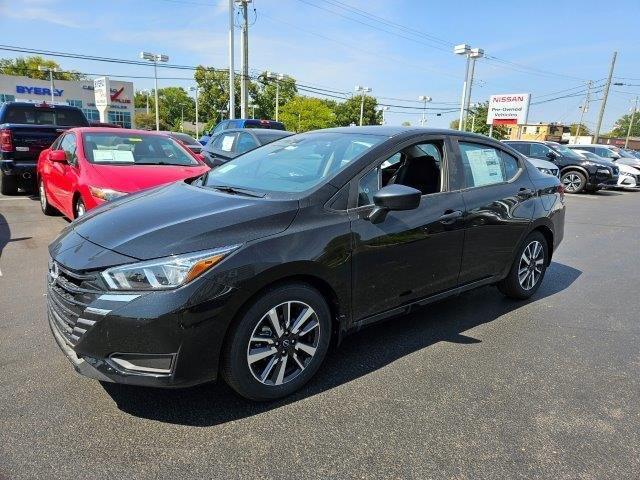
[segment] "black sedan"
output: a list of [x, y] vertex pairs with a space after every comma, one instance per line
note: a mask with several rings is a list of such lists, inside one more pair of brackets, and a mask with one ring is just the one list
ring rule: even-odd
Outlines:
[[257, 129], [227, 129], [211, 137], [201, 152], [206, 163], [212, 168], [219, 166], [242, 154], [285, 137], [293, 135], [294, 133], [282, 130]]
[[109, 202], [69, 225], [49, 247], [48, 318], [55, 339], [80, 373], [99, 380], [158, 387], [188, 386], [222, 377], [241, 395], [258, 401], [289, 395], [307, 382], [321, 366], [330, 342], [367, 325], [473, 288], [492, 284], [509, 297], [525, 300], [537, 291], [564, 232], [564, 190], [558, 179], [540, 172], [516, 151], [487, 137], [455, 131], [393, 127], [358, 127], [322, 130], [284, 138], [243, 155], [192, 181], [174, 183]]

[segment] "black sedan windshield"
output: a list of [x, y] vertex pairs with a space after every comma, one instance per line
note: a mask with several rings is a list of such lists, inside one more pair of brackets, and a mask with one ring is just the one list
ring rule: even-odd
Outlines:
[[223, 186], [240, 188], [251, 190], [293, 193], [300, 192], [313, 188], [327, 178], [334, 175], [363, 154], [367, 150], [388, 138], [384, 136], [358, 133], [313, 132], [285, 138], [246, 153], [210, 172], [204, 185], [211, 187]]

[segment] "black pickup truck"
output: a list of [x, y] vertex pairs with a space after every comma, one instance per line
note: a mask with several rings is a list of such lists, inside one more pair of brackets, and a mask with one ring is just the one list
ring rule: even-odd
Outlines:
[[67, 129], [78, 126], [89, 126], [89, 122], [79, 108], [63, 105], [37, 104], [25, 102], [5, 102], [0, 105], [0, 192], [5, 195], [12, 195], [17, 193], [19, 186], [27, 190], [35, 190], [36, 170], [38, 157], [41, 151], [49, 147], [58, 136]]

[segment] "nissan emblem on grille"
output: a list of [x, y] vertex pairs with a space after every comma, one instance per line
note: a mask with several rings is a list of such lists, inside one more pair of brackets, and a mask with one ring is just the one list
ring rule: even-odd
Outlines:
[[53, 261], [50, 265], [49, 270], [49, 283], [54, 284], [57, 279], [58, 278], [60, 273], [59, 268], [57, 262]]

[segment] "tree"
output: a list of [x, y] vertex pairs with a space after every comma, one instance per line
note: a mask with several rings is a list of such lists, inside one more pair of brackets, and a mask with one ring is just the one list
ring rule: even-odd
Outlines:
[[[156, 128], [155, 114], [152, 112], [148, 114], [144, 112], [138, 112], [134, 114], [134, 118], [135, 128], [143, 130], [155, 130]], [[159, 123], [160, 125], [160, 130], [169, 130], [170, 126], [161, 118]]]
[[[619, 118], [615, 123], [610, 135], [614, 137], [626, 137], [627, 133], [629, 130], [629, 125], [631, 121], [632, 114], [628, 113]], [[631, 137], [640, 137], [640, 111], [635, 114], [630, 134]]]
[[264, 72], [258, 77], [259, 81], [255, 86], [255, 92], [252, 98], [252, 103], [257, 104], [256, 113], [256, 118], [275, 119], [275, 107], [277, 83], [279, 83], [279, 100], [280, 108], [285, 104], [294, 98], [297, 94], [297, 88], [295, 79], [288, 77], [278, 81], [266, 78], [266, 72]]
[[[488, 102], [478, 104], [476, 107], [470, 109], [468, 113], [466, 125], [466, 130], [471, 131], [473, 125], [473, 132], [489, 136], [490, 126], [486, 124], [488, 111]], [[494, 125], [493, 130], [493, 138], [500, 139], [508, 138], [508, 127], [501, 125]], [[450, 124], [450, 128], [458, 130], [459, 120], [455, 119]]]
[[[4, 58], [0, 60], [0, 72], [9, 75], [14, 75], [25, 76], [36, 79], [49, 80], [49, 72], [37, 70], [39, 66], [54, 69], [61, 69], [60, 65], [56, 62], [52, 60], [47, 60], [40, 56], [29, 56], [12, 59]], [[76, 71], [62, 71], [60, 72], [54, 72], [53, 77], [57, 80], [69, 80], [74, 81], [87, 79], [85, 75]]]
[[301, 96], [296, 96], [281, 107], [279, 118], [285, 125], [287, 129], [297, 132], [303, 132], [316, 129], [328, 128], [335, 124], [335, 115], [331, 108], [322, 100], [317, 98]]
[[[229, 97], [228, 90], [229, 86], [228, 75], [226, 71], [198, 66], [195, 72], [194, 77], [199, 87], [200, 92], [199, 97], [200, 107], [199, 116], [210, 124], [215, 125], [219, 120], [221, 116], [218, 110], [223, 110], [227, 111], [226, 118], [228, 118], [228, 113]], [[236, 118], [240, 118], [241, 110], [241, 100], [240, 76], [236, 74], [234, 83], [235, 115]], [[249, 102], [250, 105], [255, 102], [259, 88], [256, 82], [249, 80], [247, 83]], [[248, 116], [250, 116], [252, 108], [248, 107]]]
[[402, 124], [402, 126], [408, 127], [411, 126], [411, 122], [409, 121], [403, 121]]
[[572, 123], [570, 126], [570, 135], [575, 136], [577, 132], [578, 125], [580, 125], [580, 135], [590, 135], [591, 133], [589, 128], [583, 123], [582, 124], [576, 123]]
[[[354, 96], [343, 102], [337, 104], [335, 109], [336, 119], [337, 126], [348, 126], [353, 124], [359, 125], [360, 119], [360, 110], [362, 98], [359, 94], [358, 96]], [[369, 96], [365, 96], [364, 104], [363, 125], [380, 125], [382, 120], [382, 114], [377, 108], [377, 101], [375, 97]]]
[[[195, 121], [195, 103], [194, 99], [190, 97], [185, 89], [181, 87], [167, 87], [158, 90], [159, 114], [160, 118], [174, 129], [179, 130], [181, 125], [182, 114], [184, 110], [184, 121]], [[152, 108], [150, 103], [150, 109]]]

